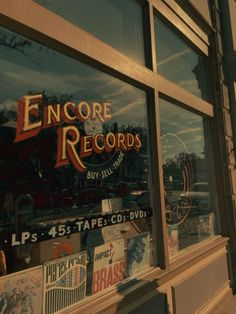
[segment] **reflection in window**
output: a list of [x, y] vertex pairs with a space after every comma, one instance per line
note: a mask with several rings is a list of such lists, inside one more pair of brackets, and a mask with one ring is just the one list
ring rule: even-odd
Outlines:
[[166, 216], [170, 254], [174, 255], [180, 250], [192, 244], [200, 241], [214, 235], [215, 231], [215, 220], [216, 200], [212, 197], [216, 195], [214, 188], [215, 184], [214, 179], [214, 172], [212, 164], [211, 153], [209, 142], [209, 135], [206, 121], [200, 116], [172, 104], [160, 98], [161, 139], [162, 158], [165, 194], [166, 212]]
[[137, 1], [133, 0], [101, 0], [48, 0], [34, 0], [34, 1], [59, 15], [74, 24], [78, 26], [127, 55], [139, 63], [144, 64], [144, 48], [142, 16], [142, 7]]
[[158, 73], [167, 79], [197, 96], [198, 96], [206, 100], [208, 99], [206, 72], [206, 61], [203, 56], [196, 52], [173, 31], [164, 24], [157, 18], [155, 18], [155, 28], [156, 50], [157, 67]]
[[[0, 235], [1, 245], [6, 257], [8, 273], [34, 266], [61, 256], [85, 250], [89, 258], [88, 271], [88, 291], [91, 292], [94, 249], [107, 243], [121, 239], [124, 241], [123, 262], [127, 251], [131, 262], [122, 271], [125, 277], [150, 265], [150, 250], [151, 220], [143, 215], [150, 206], [150, 199], [148, 183], [149, 168], [148, 129], [145, 92], [77, 61], [6, 30], [0, 28], [0, 63], [1, 67], [0, 80], [2, 88], [0, 95], [0, 204]], [[31, 237], [24, 240], [18, 237], [11, 238], [12, 233], [21, 234], [22, 230], [37, 234], [37, 243], [31, 242]], [[97, 221], [91, 219], [102, 213], [115, 213], [120, 211], [124, 214]], [[37, 233], [40, 228], [47, 228], [50, 236], [46, 242], [44, 232]], [[72, 223], [78, 218], [88, 218], [87, 225], [79, 221]], [[103, 228], [90, 230], [93, 224]], [[11, 247], [12, 240], [19, 248]], [[132, 264], [137, 256], [139, 256], [132, 269]], [[77, 228], [78, 233], [70, 232]], [[60, 235], [65, 237], [56, 238]]]

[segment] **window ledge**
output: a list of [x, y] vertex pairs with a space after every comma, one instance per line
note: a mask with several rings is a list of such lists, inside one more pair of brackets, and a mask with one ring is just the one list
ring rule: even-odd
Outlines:
[[[85, 302], [79, 304], [80, 310], [85, 314], [92, 313], [101, 313], [122, 302], [122, 307], [132, 302], [136, 299], [137, 300], [152, 291], [154, 291], [160, 286], [164, 284], [186, 270], [209, 256], [219, 250], [225, 249], [224, 251], [226, 255], [226, 249], [228, 238], [220, 236], [214, 236], [214, 237], [194, 245], [189, 248], [182, 251], [171, 260], [169, 268], [164, 270], [157, 267], [148, 268], [145, 272], [139, 273], [134, 279], [128, 279], [122, 284], [106, 290], [96, 296], [88, 297]], [[78, 305], [70, 308], [67, 313], [76, 314], [78, 310]]]

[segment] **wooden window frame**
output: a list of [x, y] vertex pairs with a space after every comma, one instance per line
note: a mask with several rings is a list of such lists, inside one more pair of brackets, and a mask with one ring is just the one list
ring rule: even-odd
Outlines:
[[[0, 0], [0, 25], [17, 33], [21, 34], [74, 58], [144, 90], [147, 91], [150, 117], [150, 124], [153, 149], [152, 155], [153, 173], [152, 191], [153, 197], [154, 217], [156, 228], [153, 233], [154, 242], [158, 250], [154, 264], [158, 263], [165, 273], [171, 270], [171, 265], [168, 253], [165, 212], [164, 190], [160, 145], [160, 131], [159, 96], [164, 95], [185, 108], [189, 110], [210, 118], [214, 116], [213, 104], [203, 100], [164, 78], [155, 72], [157, 67], [156, 60], [154, 25], [154, 16], [157, 11], [167, 19], [203, 53], [208, 56], [209, 43], [207, 34], [172, 0], [140, 0], [144, 5], [145, 12], [144, 17], [147, 23], [148, 39], [146, 45], [149, 68], [138, 64], [117, 50], [102, 41], [31, 0], [23, 0], [19, 1], [11, 0]], [[219, 235], [196, 245], [207, 253], [207, 243], [225, 245], [225, 241]], [[188, 262], [198, 256], [196, 251], [190, 249]], [[154, 271], [156, 276], [162, 272], [157, 266]]]
[[183, 34], [190, 42], [207, 56], [210, 54], [208, 50], [209, 46], [209, 41], [208, 36], [184, 11], [174, 0], [149, 0], [149, 1], [155, 9], [157, 13], [161, 14], [171, 24]]

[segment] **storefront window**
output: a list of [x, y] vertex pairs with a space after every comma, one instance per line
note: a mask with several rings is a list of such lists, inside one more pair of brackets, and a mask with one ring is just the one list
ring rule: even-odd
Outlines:
[[155, 23], [155, 33], [156, 51], [157, 69], [158, 73], [167, 79], [185, 89], [193, 94], [206, 100], [208, 100], [207, 67], [206, 58], [195, 51], [192, 47], [173, 31], [163, 23], [157, 16], [154, 21]]
[[161, 137], [161, 142], [164, 182], [165, 194], [166, 216], [170, 255], [174, 255], [179, 251], [193, 244], [208, 238], [214, 235], [216, 231], [216, 219], [215, 215], [217, 206], [215, 197], [217, 195], [215, 190], [214, 171], [212, 161], [210, 143], [210, 135], [208, 131], [208, 121], [196, 114], [188, 111], [172, 104], [166, 100], [160, 99]]
[[[151, 262], [151, 251], [150, 246], [152, 233], [149, 183], [150, 179], [148, 138], [148, 121], [146, 103], [146, 93], [130, 85], [30, 40], [1, 28], [0, 33], [0, 64], [1, 68], [0, 79], [1, 86], [0, 101], [0, 229], [1, 253], [6, 262], [1, 264], [1, 274], [4, 275], [52, 261], [52, 265], [47, 265], [44, 277], [50, 291], [56, 284], [49, 275], [49, 271], [58, 269], [55, 260], [65, 255], [81, 254], [67, 265], [79, 264], [81, 278], [86, 281], [87, 294], [97, 293], [120, 282], [126, 277], [132, 276], [150, 266]], [[58, 281], [56, 285], [63, 285], [62, 281]], [[79, 296], [83, 299], [83, 293]]]
[[144, 64], [144, 48], [143, 31], [142, 8], [139, 2], [135, 0], [102, 0], [51, 0], [34, 0], [34, 1], [59, 15], [72, 23], [76, 25], [117, 49], [139, 63]]

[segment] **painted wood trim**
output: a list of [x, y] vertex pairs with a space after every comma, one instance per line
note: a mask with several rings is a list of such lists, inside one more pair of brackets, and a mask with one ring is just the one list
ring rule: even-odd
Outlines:
[[192, 42], [199, 50], [207, 56], [209, 55], [208, 49], [208, 45], [197, 35], [196, 34], [175, 12], [171, 10], [169, 6], [168, 6], [161, 0], [149, 0], [152, 4], [156, 10], [158, 12], [164, 17], [176, 28]]

